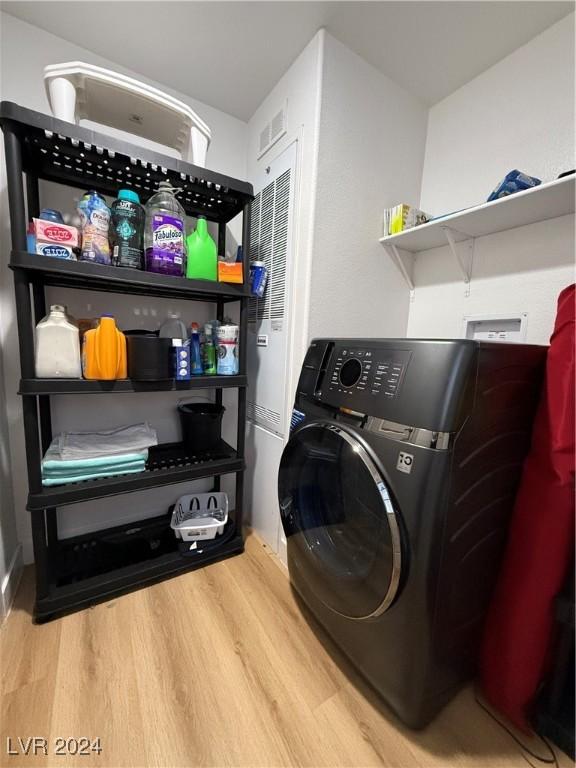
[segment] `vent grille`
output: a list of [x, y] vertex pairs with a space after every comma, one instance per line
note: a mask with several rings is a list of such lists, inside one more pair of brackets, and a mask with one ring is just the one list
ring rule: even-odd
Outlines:
[[287, 130], [286, 107], [282, 107], [264, 127], [259, 134], [258, 151], [258, 160], [281, 138], [286, 134]]
[[250, 261], [259, 260], [263, 261], [268, 271], [268, 282], [266, 292], [263, 299], [250, 299], [248, 319], [252, 324], [264, 320], [274, 320], [280, 323], [284, 319], [289, 215], [291, 182], [291, 169], [288, 169], [256, 195], [252, 205]]
[[274, 141], [280, 137], [284, 133], [285, 129], [285, 111], [282, 109], [275, 115], [271, 123], [270, 136], [270, 141]]
[[274, 432], [278, 432], [280, 425], [280, 414], [276, 411], [266, 407], [250, 401], [247, 401], [247, 416], [252, 422], [269, 429]]
[[259, 139], [259, 155], [263, 154], [271, 143], [271, 136], [272, 124], [268, 123], [262, 131], [261, 131]]

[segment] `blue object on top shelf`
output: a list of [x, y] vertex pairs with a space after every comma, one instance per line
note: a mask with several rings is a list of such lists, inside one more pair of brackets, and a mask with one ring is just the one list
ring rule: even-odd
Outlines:
[[488, 197], [487, 202], [490, 202], [518, 192], [532, 188], [541, 184], [541, 180], [535, 177], [529, 176], [516, 169], [509, 172]]

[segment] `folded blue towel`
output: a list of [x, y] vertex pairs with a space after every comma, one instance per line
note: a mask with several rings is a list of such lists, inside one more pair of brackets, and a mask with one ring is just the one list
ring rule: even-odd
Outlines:
[[145, 471], [145, 462], [141, 462], [128, 468], [120, 470], [117, 468], [102, 469], [91, 471], [87, 471], [83, 474], [76, 473], [65, 475], [67, 474], [52, 473], [47, 475], [43, 473], [42, 480], [43, 486], [52, 486], [78, 482], [88, 480], [127, 474], [132, 474]]
[[63, 433], [53, 439], [42, 461], [42, 482], [44, 486], [61, 485], [95, 479], [137, 473], [145, 471], [148, 457], [148, 447], [157, 443], [156, 432], [145, 423], [101, 432], [71, 433]]
[[60, 456], [57, 445], [53, 442], [48, 449], [42, 462], [42, 470], [48, 470], [57, 469], [76, 470], [78, 469], [83, 470], [102, 467], [110, 467], [136, 461], [146, 461], [148, 457], [148, 450], [146, 449], [138, 452], [82, 459], [62, 460]]
[[94, 467], [79, 468], [77, 469], [59, 466], [59, 467], [52, 466], [48, 467], [42, 466], [42, 475], [45, 477], [60, 477], [64, 476], [71, 477], [104, 472], [108, 473], [112, 472], [119, 474], [131, 469], [141, 469], [145, 464], [145, 460], [139, 459], [137, 460], [107, 465], [102, 465]]

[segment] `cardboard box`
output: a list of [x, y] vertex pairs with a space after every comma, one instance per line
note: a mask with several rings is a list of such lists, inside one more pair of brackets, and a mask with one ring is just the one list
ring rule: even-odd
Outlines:
[[174, 369], [174, 376], [177, 381], [185, 381], [191, 379], [190, 342], [179, 339], [172, 339], [172, 349]]
[[37, 244], [42, 243], [50, 243], [72, 248], [78, 247], [79, 243], [79, 234], [77, 228], [75, 227], [57, 223], [51, 221], [33, 218], [31, 226], [31, 233], [35, 236]]
[[35, 250], [35, 254], [56, 258], [72, 260], [76, 260], [76, 256], [73, 252], [72, 247], [64, 244], [51, 242], [40, 242], [36, 241]]
[[384, 211], [384, 217], [383, 236], [393, 235], [427, 222], [431, 217], [422, 211], [414, 207], [407, 204], [400, 204]]
[[221, 282], [243, 284], [243, 266], [242, 262], [230, 263], [220, 261], [218, 264], [218, 280]]

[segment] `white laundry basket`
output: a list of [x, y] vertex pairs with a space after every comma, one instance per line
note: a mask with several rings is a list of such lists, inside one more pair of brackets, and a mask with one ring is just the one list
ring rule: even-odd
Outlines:
[[210, 540], [223, 533], [228, 517], [228, 495], [222, 491], [209, 493], [186, 495], [179, 498], [175, 505], [172, 515], [171, 526], [176, 536], [184, 541], [191, 541]]
[[86, 119], [119, 129], [176, 149], [185, 161], [205, 168], [207, 150], [211, 139], [211, 131], [204, 121], [185, 103], [151, 86], [116, 72], [82, 62], [68, 62], [44, 67], [44, 80], [50, 106], [55, 118], [73, 123]]

